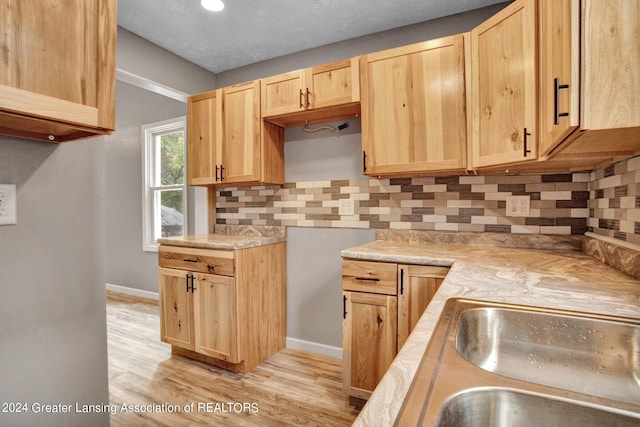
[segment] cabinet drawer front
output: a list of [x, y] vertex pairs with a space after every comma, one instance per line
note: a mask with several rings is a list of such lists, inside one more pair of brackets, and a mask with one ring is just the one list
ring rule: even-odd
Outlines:
[[343, 280], [343, 290], [367, 292], [390, 295], [397, 295], [397, 265], [393, 263], [374, 262], [350, 260], [343, 260], [342, 274]]
[[187, 270], [194, 272], [200, 272], [228, 276], [234, 276], [235, 272], [234, 251], [202, 249], [177, 247], [173, 246], [160, 246], [158, 251], [159, 263], [160, 267], [166, 267]]

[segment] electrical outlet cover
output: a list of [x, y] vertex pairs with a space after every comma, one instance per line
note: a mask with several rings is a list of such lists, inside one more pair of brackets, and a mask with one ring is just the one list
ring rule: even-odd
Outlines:
[[519, 217], [528, 217], [530, 214], [530, 196], [506, 196], [506, 216]]
[[17, 223], [17, 215], [16, 186], [12, 184], [0, 184], [0, 225], [11, 225]]

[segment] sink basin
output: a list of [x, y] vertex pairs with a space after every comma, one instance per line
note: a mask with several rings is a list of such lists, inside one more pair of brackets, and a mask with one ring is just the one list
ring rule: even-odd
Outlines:
[[629, 318], [460, 298], [453, 298], [445, 303], [395, 422], [395, 426], [526, 426], [640, 426], [640, 318]]
[[615, 427], [638, 426], [640, 422], [640, 416], [613, 409], [593, 406], [588, 406], [574, 402], [515, 390], [496, 388], [479, 388], [465, 390], [451, 397], [444, 403], [437, 423], [437, 427], [527, 427], [550, 426], [602, 427], [607, 426]]
[[488, 307], [465, 310], [459, 320], [455, 340], [456, 350], [464, 359], [485, 370], [512, 378], [613, 400], [640, 405], [640, 325], [566, 314]]

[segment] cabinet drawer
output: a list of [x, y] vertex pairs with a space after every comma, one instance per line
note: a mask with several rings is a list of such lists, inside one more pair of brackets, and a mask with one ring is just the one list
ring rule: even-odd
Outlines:
[[372, 262], [352, 260], [343, 260], [342, 268], [343, 286], [343, 290], [348, 291], [357, 291], [391, 295], [397, 295], [397, 264], [393, 263]]
[[235, 272], [234, 251], [202, 249], [172, 246], [165, 246], [161, 245], [158, 250], [159, 264], [162, 267], [166, 267], [213, 274], [229, 276], [234, 276]]

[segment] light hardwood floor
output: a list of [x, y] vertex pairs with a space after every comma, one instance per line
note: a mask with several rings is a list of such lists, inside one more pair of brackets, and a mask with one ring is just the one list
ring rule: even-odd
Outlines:
[[[117, 406], [116, 414], [111, 416], [111, 426], [182, 425], [242, 426], [350, 426], [358, 413], [358, 409], [350, 405], [342, 390], [342, 365], [340, 360], [286, 348], [246, 375], [236, 374], [178, 356], [171, 356], [170, 346], [159, 340], [159, 304], [153, 301], [107, 291], [107, 315], [110, 403]], [[123, 403], [127, 405], [179, 405], [180, 412], [145, 413], [141, 411], [124, 413], [120, 410]], [[239, 404], [247, 404], [248, 411], [233, 412], [241, 408]], [[194, 403], [193, 412], [186, 412], [183, 408]]]

